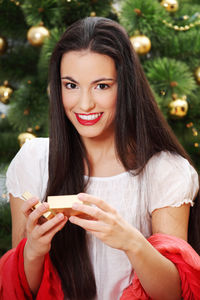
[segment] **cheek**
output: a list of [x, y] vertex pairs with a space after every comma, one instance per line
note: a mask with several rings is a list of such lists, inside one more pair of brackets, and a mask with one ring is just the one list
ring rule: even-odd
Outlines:
[[103, 108], [109, 110], [113, 110], [114, 113], [116, 109], [117, 97], [117, 92], [111, 92], [106, 95], [100, 96], [96, 102], [98, 102], [98, 105]]
[[117, 95], [113, 95], [113, 93], [111, 96], [104, 100], [106, 100], [104, 103], [105, 108], [108, 109], [112, 110], [114, 113], [116, 109], [117, 97]]
[[73, 108], [76, 103], [75, 97], [74, 97], [71, 95], [67, 94], [67, 93], [62, 91], [62, 101], [65, 111], [68, 111]]

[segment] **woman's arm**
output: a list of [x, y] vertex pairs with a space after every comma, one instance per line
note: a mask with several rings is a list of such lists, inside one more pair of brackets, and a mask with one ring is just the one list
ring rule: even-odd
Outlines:
[[[80, 194], [79, 199], [97, 205], [93, 207], [85, 205], [76, 205], [72, 207], [90, 215], [95, 219], [91, 220], [86, 220], [75, 217], [70, 217], [70, 221], [84, 228], [89, 231], [109, 246], [122, 250], [126, 253], [146, 293], [154, 300], [161, 299], [166, 300], [181, 299], [181, 285], [178, 271], [173, 263], [158, 252], [144, 237], [140, 232], [129, 224], [119, 216], [119, 214], [105, 202], [92, 196]], [[160, 232], [173, 235], [178, 237], [187, 238], [187, 229], [189, 213], [189, 205], [184, 205], [178, 208], [165, 208], [155, 211], [152, 215], [153, 233]]]
[[[142, 285], [146, 292], [154, 299], [175, 299], [181, 299], [181, 292], [179, 274], [177, 269], [173, 263], [159, 253], [158, 251], [139, 235], [138, 239], [139, 243], [137, 249], [138, 253], [133, 250], [134, 246], [130, 248], [126, 253], [129, 258]], [[182, 205], [181, 207], [171, 208], [173, 207], [168, 207], [156, 210], [152, 213], [152, 228], [153, 234], [158, 233], [162, 233], [179, 237], [187, 241], [187, 233], [189, 214], [190, 205]]]
[[[24, 248], [24, 269], [29, 286], [33, 294], [37, 294], [38, 289], [39, 289], [43, 274], [44, 260], [45, 256], [49, 251], [51, 247], [51, 241], [53, 237], [57, 232], [63, 228], [67, 221], [67, 218], [62, 214], [58, 214], [51, 219], [46, 221], [41, 224], [39, 221], [43, 214], [47, 211], [49, 207], [47, 203], [44, 203], [32, 211], [33, 206], [39, 202], [38, 199], [33, 197], [29, 200], [25, 201], [16, 198], [12, 198], [11, 211], [16, 216], [12, 216], [14, 223], [13, 232], [14, 236], [13, 241], [14, 245], [19, 243], [25, 230], [27, 239], [26, 244]], [[23, 225], [23, 230], [17, 233], [17, 227]], [[23, 202], [20, 204], [16, 204], [15, 201], [20, 200]]]
[[14, 249], [25, 236], [26, 238], [26, 218], [22, 212], [22, 206], [24, 202], [22, 199], [14, 197], [12, 196], [14, 195], [10, 194], [10, 203], [12, 222], [12, 246]]

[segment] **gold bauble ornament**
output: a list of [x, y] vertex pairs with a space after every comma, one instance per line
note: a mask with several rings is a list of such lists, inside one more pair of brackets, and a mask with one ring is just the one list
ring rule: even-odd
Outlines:
[[149, 38], [147, 36], [143, 35], [135, 35], [131, 37], [130, 36], [130, 40], [133, 46], [133, 47], [137, 54], [142, 55], [146, 54], [150, 51], [151, 47], [151, 42]]
[[195, 77], [198, 84], [200, 85], [200, 67], [198, 67], [195, 72]]
[[9, 86], [7, 81], [4, 81], [4, 85], [2, 86], [0, 86], [0, 102], [5, 103], [3, 104], [8, 104], [9, 100], [10, 97], [13, 92], [13, 89]]
[[186, 99], [186, 96], [181, 97], [183, 98], [178, 98], [174, 100], [173, 100], [169, 103], [169, 107], [170, 111], [169, 112], [172, 117], [177, 118], [182, 118], [187, 115], [188, 109], [188, 103]]
[[6, 52], [8, 45], [6, 39], [4, 37], [0, 36], [0, 55], [4, 54]]
[[93, 10], [90, 14], [91, 17], [96, 17], [96, 12], [94, 11]]
[[22, 147], [22, 145], [28, 140], [30, 140], [37, 137], [34, 135], [34, 134], [26, 132], [22, 132], [24, 133], [19, 134], [18, 139], [20, 147]]
[[0, 117], [1, 119], [5, 119], [6, 117], [7, 116], [3, 113], [1, 113]]
[[40, 126], [38, 125], [36, 125], [35, 128], [35, 130], [40, 130]]
[[163, 0], [161, 3], [161, 5], [167, 10], [165, 11], [172, 12], [176, 12], [178, 9], [179, 5], [177, 0]]
[[27, 38], [31, 45], [36, 46], [41, 46], [43, 43], [45, 38], [49, 37], [50, 33], [49, 33], [48, 29], [43, 26], [34, 26], [29, 29], [27, 34]]

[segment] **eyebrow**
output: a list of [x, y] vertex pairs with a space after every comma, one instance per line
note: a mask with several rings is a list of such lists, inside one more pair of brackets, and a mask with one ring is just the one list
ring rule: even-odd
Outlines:
[[[115, 79], [113, 78], [109, 78], [103, 77], [101, 78], [100, 78], [91, 82], [93, 83], [91, 84], [96, 83], [102, 81], [115, 81]], [[65, 77], [61, 77], [61, 79], [66, 79], [71, 81], [77, 84], [78, 82], [76, 80], [69, 76], [63, 76]]]

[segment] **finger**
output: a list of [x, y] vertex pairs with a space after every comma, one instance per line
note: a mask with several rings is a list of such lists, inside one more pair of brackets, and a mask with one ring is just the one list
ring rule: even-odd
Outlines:
[[48, 211], [49, 207], [48, 203], [44, 202], [43, 203], [30, 213], [30, 214], [27, 221], [27, 231], [29, 231], [29, 232], [33, 230], [36, 225], [41, 217], [42, 217], [45, 212]]
[[78, 199], [84, 202], [88, 202], [88, 203], [96, 205], [98, 207], [103, 210], [107, 212], [110, 212], [114, 214], [116, 213], [116, 210], [109, 205], [109, 204], [102, 200], [98, 198], [88, 194], [84, 193], [79, 193], [78, 195]]
[[26, 217], [27, 216], [28, 216], [33, 209], [36, 204], [39, 203], [39, 199], [35, 197], [33, 197], [28, 200], [24, 201], [24, 202], [22, 206], [22, 211]]
[[[89, 215], [93, 219], [103, 221], [108, 224], [112, 223], [113, 218], [111, 213], [108, 213], [99, 208], [95, 206], [91, 206], [77, 203], [74, 203], [72, 207], [73, 209], [83, 213], [84, 214]], [[84, 217], [83, 219], [85, 219]]]
[[88, 231], [101, 232], [105, 231], [108, 224], [100, 222], [93, 220], [93, 221], [80, 218], [76, 216], [71, 216], [69, 219], [70, 222], [79, 226], [83, 228]]
[[50, 231], [55, 227], [59, 226], [60, 222], [66, 221], [69, 219], [62, 214], [63, 213], [57, 213], [59, 214], [55, 214], [57, 215], [51, 219], [40, 226], [37, 227], [38, 234], [42, 236], [43, 235]]
[[65, 217], [62, 221], [52, 228], [47, 234], [47, 238], [51, 241], [55, 234], [63, 228], [68, 220], [69, 219]]

